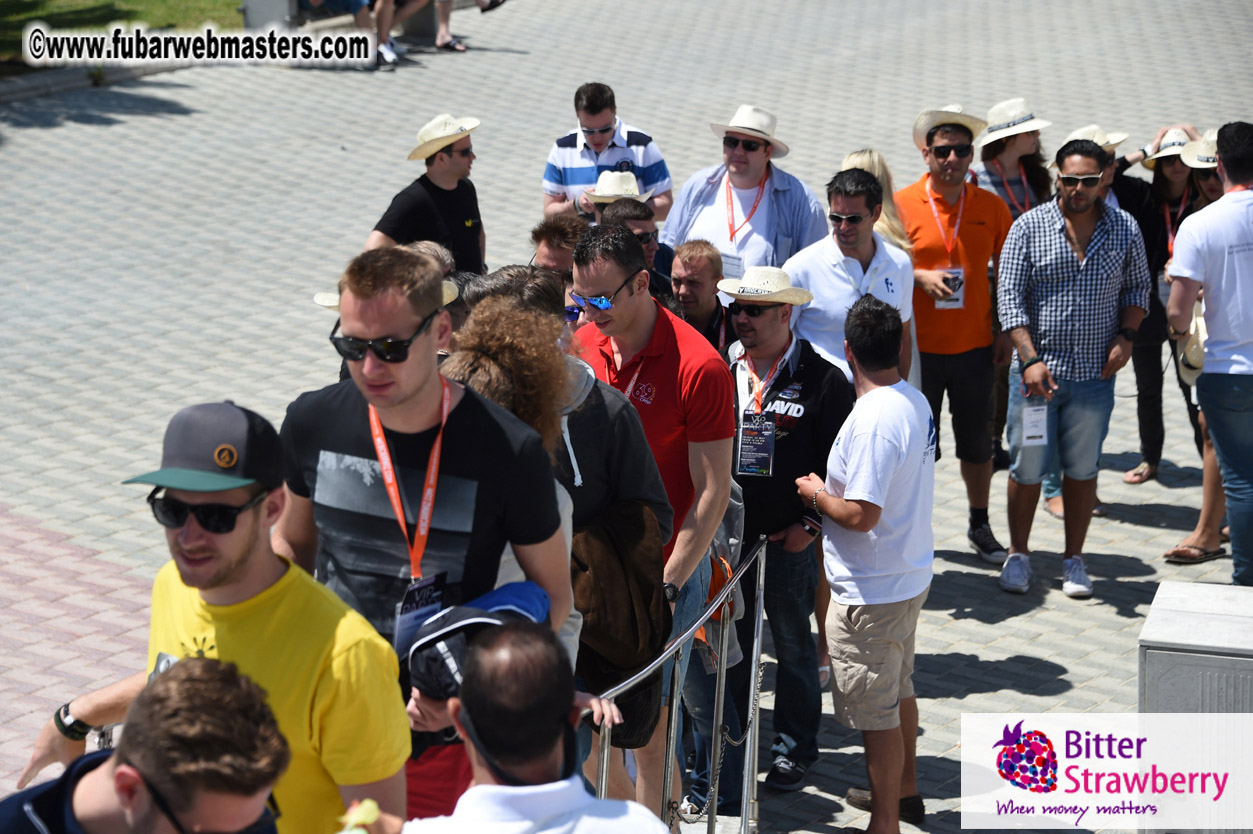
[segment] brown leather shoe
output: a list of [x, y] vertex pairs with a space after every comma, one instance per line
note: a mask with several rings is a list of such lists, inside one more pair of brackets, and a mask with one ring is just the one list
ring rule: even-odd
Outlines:
[[[899, 803], [899, 817], [901, 821], [917, 826], [921, 826], [925, 819], [925, 808], [921, 795], [915, 795], [908, 797], [902, 797]], [[867, 811], [872, 811], [872, 792], [867, 788], [855, 787], [848, 790], [846, 797], [846, 802], [853, 807]]]

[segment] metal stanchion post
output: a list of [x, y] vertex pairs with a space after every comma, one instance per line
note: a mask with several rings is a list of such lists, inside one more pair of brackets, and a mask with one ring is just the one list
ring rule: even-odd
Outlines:
[[756, 776], [758, 749], [760, 712], [759, 705], [760, 676], [759, 671], [761, 660], [763, 627], [766, 548], [763, 546], [758, 556], [754, 635], [750, 671], [752, 678], [752, 690], [750, 694], [748, 721], [745, 736], [745, 753], [741, 807], [741, 834], [750, 834], [757, 829], [757, 781]]
[[681, 686], [680, 666], [683, 654], [681, 646], [674, 654], [668, 709], [668, 716], [666, 754], [663, 776], [661, 818], [668, 828], [673, 822], [669, 807], [672, 799], [672, 782], [676, 762]]
[[607, 797], [610, 762], [610, 758], [612, 750], [611, 738], [612, 734], [612, 726], [603, 721], [599, 732], [598, 763], [596, 785], [596, 797], [602, 799]]
[[709, 779], [707, 829], [707, 834], [715, 834], [716, 830], [717, 808], [724, 739], [722, 731], [724, 712], [727, 659], [730, 631], [734, 626], [729, 601], [723, 603], [721, 614], [714, 705], [713, 731], [714, 735], [709, 772]]

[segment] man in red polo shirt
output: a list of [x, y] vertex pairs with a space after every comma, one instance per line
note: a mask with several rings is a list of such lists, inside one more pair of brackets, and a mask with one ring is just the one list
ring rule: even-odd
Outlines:
[[[733, 381], [726, 364], [701, 334], [653, 300], [648, 291], [650, 277], [641, 244], [628, 229], [614, 225], [595, 226], [581, 237], [574, 250], [572, 298], [592, 326], [580, 329], [575, 338], [580, 357], [592, 366], [598, 378], [626, 394], [639, 413], [674, 513], [674, 533], [665, 546], [665, 592], [674, 609], [673, 637], [688, 629], [698, 618], [706, 600], [711, 572], [707, 551], [730, 498], [732, 444], [735, 430]], [[649, 744], [634, 752], [638, 767], [637, 800], [651, 808], [659, 809], [665, 752], [666, 722], [660, 721]], [[689, 640], [677, 673], [683, 678], [691, 651]], [[678, 797], [682, 791], [676, 767], [671, 796]], [[668, 695], [671, 664], [664, 669], [663, 692]]]

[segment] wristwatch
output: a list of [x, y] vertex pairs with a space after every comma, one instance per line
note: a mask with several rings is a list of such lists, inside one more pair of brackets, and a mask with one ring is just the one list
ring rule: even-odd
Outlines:
[[1134, 344], [1138, 336], [1138, 331], [1139, 330], [1127, 327], [1119, 329], [1118, 334]]
[[663, 590], [666, 601], [671, 603], [676, 602], [680, 594], [680, 590], [678, 586], [669, 582], [665, 582], [663, 585]]
[[67, 702], [54, 712], [54, 723], [58, 731], [67, 738], [73, 741], [81, 741], [85, 739], [88, 733], [93, 730], [99, 731], [100, 729], [74, 718], [69, 711], [70, 704]]

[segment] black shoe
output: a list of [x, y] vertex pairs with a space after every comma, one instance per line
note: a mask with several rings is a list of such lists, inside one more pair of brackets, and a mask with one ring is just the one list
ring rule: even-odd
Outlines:
[[1000, 442], [996, 442], [992, 459], [994, 472], [1005, 471], [1009, 469], [1011, 462], [1010, 454], [1003, 447]]
[[763, 782], [765, 786], [773, 790], [789, 792], [799, 790], [803, 784], [808, 765], [796, 761], [784, 756], [777, 756], [773, 765]]
[[[925, 819], [925, 809], [923, 801], [920, 795], [915, 795], [902, 798], [899, 803], [899, 820], [917, 826], [921, 826]], [[848, 790], [845, 798], [848, 805], [866, 811], [872, 811], [872, 792], [868, 789], [855, 787]]]
[[996, 539], [988, 523], [986, 523], [976, 528], [972, 527], [968, 529], [968, 539], [973, 549], [983, 561], [993, 564], [1000, 565], [1004, 564], [1008, 556], [1006, 549]]

